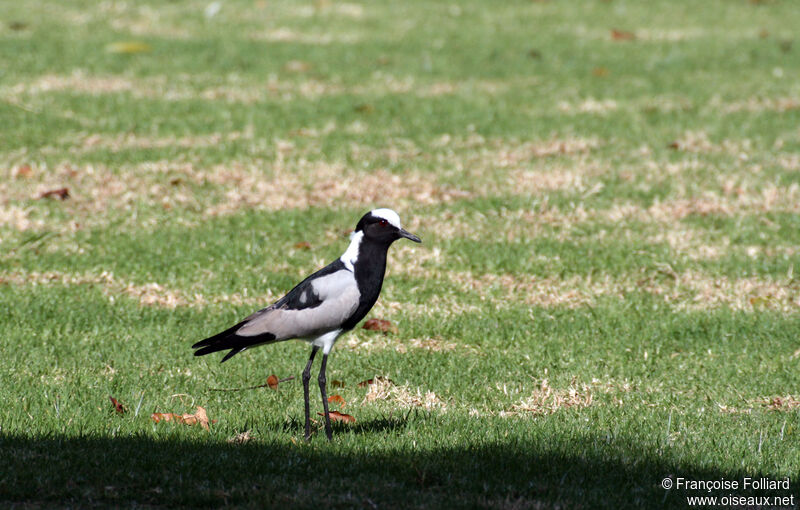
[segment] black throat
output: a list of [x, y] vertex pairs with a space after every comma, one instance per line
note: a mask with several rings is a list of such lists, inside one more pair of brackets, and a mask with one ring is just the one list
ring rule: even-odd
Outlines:
[[356, 261], [353, 265], [354, 274], [360, 295], [360, 299], [358, 307], [354, 313], [343, 325], [344, 330], [352, 329], [369, 311], [374, 305], [380, 294], [385, 273], [389, 245], [362, 238], [359, 247], [359, 252]]

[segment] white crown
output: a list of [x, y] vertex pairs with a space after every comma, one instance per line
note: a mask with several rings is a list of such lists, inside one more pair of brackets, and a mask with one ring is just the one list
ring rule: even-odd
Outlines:
[[380, 208], [371, 211], [372, 215], [386, 220], [398, 229], [402, 228], [399, 215], [394, 211], [390, 209], [386, 208]]

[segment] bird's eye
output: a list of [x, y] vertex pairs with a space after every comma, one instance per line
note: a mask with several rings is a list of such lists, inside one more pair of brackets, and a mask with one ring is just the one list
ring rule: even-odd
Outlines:
[[387, 226], [388, 225], [388, 221], [384, 219], [383, 219], [379, 221], [379, 225], [383, 227]]

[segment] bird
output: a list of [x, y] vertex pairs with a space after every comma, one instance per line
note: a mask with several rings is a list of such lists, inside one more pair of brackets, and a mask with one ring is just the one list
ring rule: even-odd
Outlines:
[[233, 356], [252, 347], [296, 339], [309, 342], [312, 349], [302, 376], [304, 391], [305, 430], [304, 437], [307, 442], [311, 439], [309, 400], [309, 385], [312, 364], [318, 351], [322, 348], [323, 355], [318, 379], [323, 405], [327, 440], [333, 440], [326, 388], [326, 371], [328, 356], [337, 339], [343, 334], [352, 329], [363, 319], [376, 302], [381, 291], [385, 273], [388, 250], [394, 241], [404, 238], [419, 244], [421, 239], [403, 228], [398, 213], [389, 208], [377, 208], [366, 213], [360, 219], [351, 235], [348, 247], [340, 257], [307, 277], [274, 303], [253, 313], [232, 327], [192, 345], [195, 357], [229, 349], [220, 362], [225, 362]]

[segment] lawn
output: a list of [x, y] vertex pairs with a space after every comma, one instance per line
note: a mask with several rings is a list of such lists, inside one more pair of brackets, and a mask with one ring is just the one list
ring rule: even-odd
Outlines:
[[[287, 0], [32, 1], [0, 3], [0, 471], [0, 506], [16, 508], [334, 507], [339, 508], [687, 508], [692, 496], [794, 497], [786, 507], [800, 504], [800, 97], [800, 9], [789, 0], [630, 1], [620, 0], [484, 2]], [[357, 329], [338, 340], [328, 365], [329, 393], [342, 397], [332, 408], [355, 417], [355, 423], [335, 423], [333, 442], [326, 442], [318, 415], [313, 441], [304, 443], [301, 373], [310, 349], [293, 341], [248, 351], [221, 365], [218, 355], [195, 359], [189, 346], [277, 299], [303, 277], [340, 256], [359, 217], [373, 207], [392, 207], [423, 245], [400, 241], [391, 249], [383, 294], [368, 317], [392, 321], [390, 332]], [[152, 420], [152, 413], [194, 413], [199, 405], [207, 412], [210, 427]], [[706, 491], [678, 485], [678, 480], [738, 480], [739, 490]], [[744, 478], [790, 479], [790, 488], [744, 490]], [[312, 416], [323, 407], [312, 385]], [[287, 382], [257, 389], [273, 374]]]

